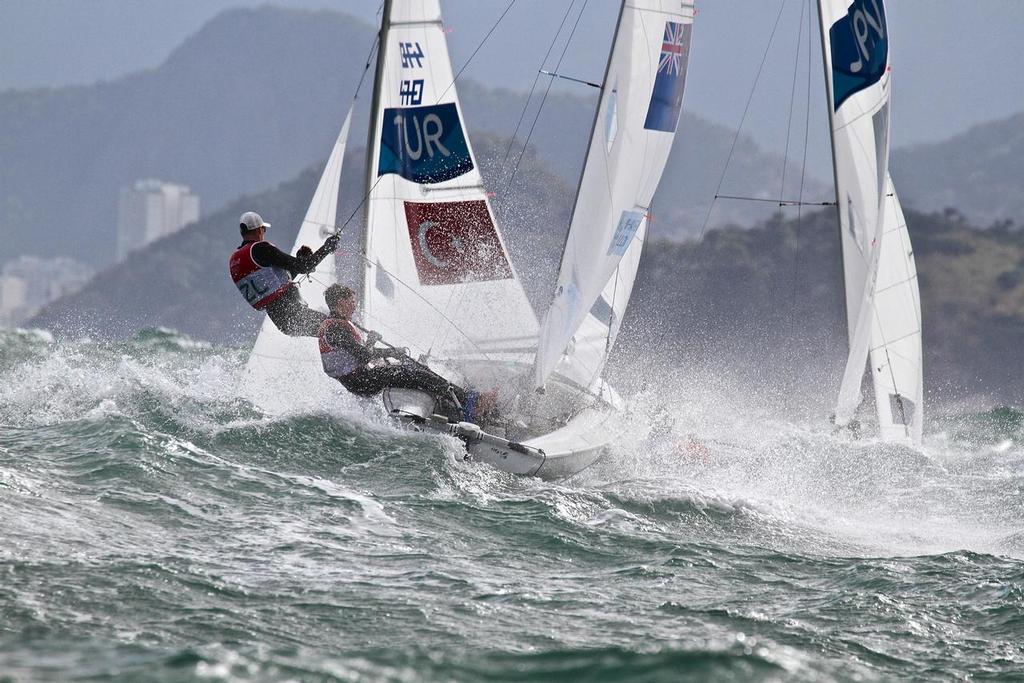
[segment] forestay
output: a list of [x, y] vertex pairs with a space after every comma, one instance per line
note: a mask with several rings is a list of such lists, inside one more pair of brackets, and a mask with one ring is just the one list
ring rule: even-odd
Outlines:
[[[246, 381], [251, 394], [265, 395], [268, 388], [276, 390], [291, 383], [281, 381], [301, 373], [304, 378], [323, 378], [317, 340], [311, 337], [290, 337], [280, 332], [268, 316], [264, 321], [248, 361], [246, 371]], [[293, 254], [304, 244], [316, 250], [327, 236], [336, 232], [336, 215], [339, 185], [352, 112], [350, 108], [319, 181], [292, 249]], [[305, 301], [313, 308], [326, 312], [323, 294], [325, 289], [336, 281], [334, 254], [328, 254], [311, 274], [297, 277], [296, 283]]]
[[662, 175], [679, 121], [691, 40], [693, 4], [676, 0], [639, 0], [623, 4], [613, 43], [553, 299], [541, 327], [539, 346], [535, 363], [535, 383], [540, 388], [554, 372], [587, 388], [599, 377], [628, 302], [647, 229], [651, 200]]
[[819, 0], [829, 110], [831, 123], [836, 192], [843, 258], [849, 342], [849, 353], [835, 411], [837, 425], [848, 424], [860, 402], [865, 363], [869, 352], [881, 437], [920, 442], [922, 419], [921, 329], [919, 297], [912, 251], [903, 215], [888, 172], [891, 84], [888, 31], [883, 0]]
[[436, 0], [385, 2], [369, 139], [367, 220], [364, 240], [363, 323], [381, 332], [386, 340], [458, 372], [466, 358], [528, 362], [536, 347], [537, 323], [495, 223], [494, 216], [466, 130], [451, 67], [439, 5]]

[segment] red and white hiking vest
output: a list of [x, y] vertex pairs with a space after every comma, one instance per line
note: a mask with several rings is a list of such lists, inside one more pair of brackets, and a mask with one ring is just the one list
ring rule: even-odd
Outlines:
[[230, 275], [245, 300], [257, 310], [262, 310], [270, 303], [284, 294], [292, 285], [290, 273], [284, 269], [272, 266], [268, 267], [257, 265], [251, 254], [253, 247], [261, 242], [244, 242], [231, 256], [229, 262]]
[[361, 344], [363, 340], [361, 334], [349, 320], [339, 318], [329, 317], [321, 325], [318, 333], [319, 347], [323, 369], [326, 374], [334, 378], [339, 378], [349, 375], [360, 367], [362, 363], [347, 351], [343, 349], [332, 347], [327, 340], [328, 331], [334, 326], [341, 326], [357, 342]]

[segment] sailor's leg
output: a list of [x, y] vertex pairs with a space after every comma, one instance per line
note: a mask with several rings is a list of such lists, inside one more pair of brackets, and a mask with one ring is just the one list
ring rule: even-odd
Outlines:
[[307, 336], [314, 337], [318, 336], [319, 327], [326, 318], [325, 314], [307, 307], [297, 288], [293, 286], [282, 296], [269, 304], [266, 310], [269, 316], [280, 331], [290, 336]]
[[371, 396], [380, 392], [389, 385], [386, 383], [387, 378], [381, 376], [376, 372], [377, 368], [363, 368], [344, 377], [339, 379], [343, 386], [351, 393], [362, 396]]
[[382, 388], [387, 387], [403, 388], [423, 391], [444, 398], [450, 398], [450, 391], [454, 393], [460, 403], [465, 403], [466, 393], [461, 387], [448, 383], [445, 379], [425, 368], [409, 365], [388, 365], [375, 368], [369, 368], [359, 372], [363, 375], [372, 376], [374, 385], [378, 385]]

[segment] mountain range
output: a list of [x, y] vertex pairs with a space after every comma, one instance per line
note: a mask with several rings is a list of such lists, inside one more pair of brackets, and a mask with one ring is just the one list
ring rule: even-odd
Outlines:
[[[138, 179], [152, 177], [188, 184], [202, 199], [205, 212], [215, 211], [240, 195], [285, 182], [326, 154], [365, 65], [375, 30], [368, 24], [339, 13], [266, 7], [225, 11], [183, 44], [158, 68], [97, 85], [0, 93], [0, 231], [5, 237], [5, 258], [26, 254], [67, 255], [101, 266], [113, 258], [118, 190]], [[1021, 217], [1021, 201], [1013, 186], [1024, 159], [1024, 115], [976, 128], [945, 143], [895, 150], [893, 173], [905, 204], [927, 212], [953, 205], [978, 224]], [[528, 102], [526, 94], [459, 81], [468, 126], [474, 138], [488, 131], [507, 138], [518, 128], [519, 134], [511, 148], [494, 151], [502, 171], [492, 191], [504, 192], [525, 138], [542, 161], [572, 188], [577, 182], [596, 101], [596, 90], [573, 84], [542, 85]], [[687, 113], [654, 204], [653, 235], [678, 241], [702, 232], [718, 178], [733, 142], [735, 132]], [[801, 169], [740, 135], [730, 164], [727, 191], [767, 200], [778, 195], [780, 175], [797, 178]], [[709, 225], [751, 224], [768, 218], [775, 209], [771, 203], [718, 201]], [[355, 146], [364, 138], [370, 87], [365, 83], [352, 136]], [[829, 183], [808, 177], [804, 195], [812, 200], [829, 199]], [[556, 232], [565, 227], [542, 216]]]
[[[5, 258], [27, 253], [73, 256], [99, 266], [111, 261], [114, 253], [118, 190], [138, 179], [152, 177], [188, 185], [202, 198], [204, 212], [213, 212], [243, 194], [283, 183], [325, 156], [354, 93], [374, 37], [372, 26], [339, 13], [265, 7], [225, 11], [183, 44], [158, 68], [98, 85], [0, 93], [0, 232], [5, 235]], [[702, 222], [717, 174], [707, 168], [721, 168], [734, 136], [728, 129], [686, 114], [662, 188], [654, 203], [660, 225], [673, 226], [673, 237], [684, 236]], [[530, 102], [510, 155], [503, 148], [494, 154], [511, 170], [530, 129], [529, 146], [571, 187], [577, 183], [596, 101], [596, 91], [585, 86], [554, 84], [534, 127], [534, 118], [547, 86], [542, 84]], [[487, 131], [509, 138], [527, 102], [527, 94], [459, 82], [468, 127], [474, 139]], [[735, 154], [730, 182], [754, 195], [771, 196], [784, 161], [742, 138]], [[722, 205], [714, 217], [717, 222], [750, 221], [765, 214], [762, 205], [746, 204]], [[355, 147], [364, 140], [372, 74], [363, 85], [351, 138]], [[509, 170], [494, 191], [504, 192]], [[825, 192], [821, 183], [812, 183], [815, 192]], [[800, 172], [790, 163], [790, 177]]]

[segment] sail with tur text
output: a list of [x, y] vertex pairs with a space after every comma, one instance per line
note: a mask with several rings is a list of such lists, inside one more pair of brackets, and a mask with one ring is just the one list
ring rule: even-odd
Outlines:
[[466, 358], [528, 362], [536, 346], [537, 322], [497, 226], [464, 121], [449, 56], [445, 28], [437, 0], [411, 2], [384, 2], [368, 150], [366, 231], [363, 246], [363, 318], [366, 325], [380, 331], [390, 343], [409, 348], [414, 356], [426, 356], [457, 373]]

